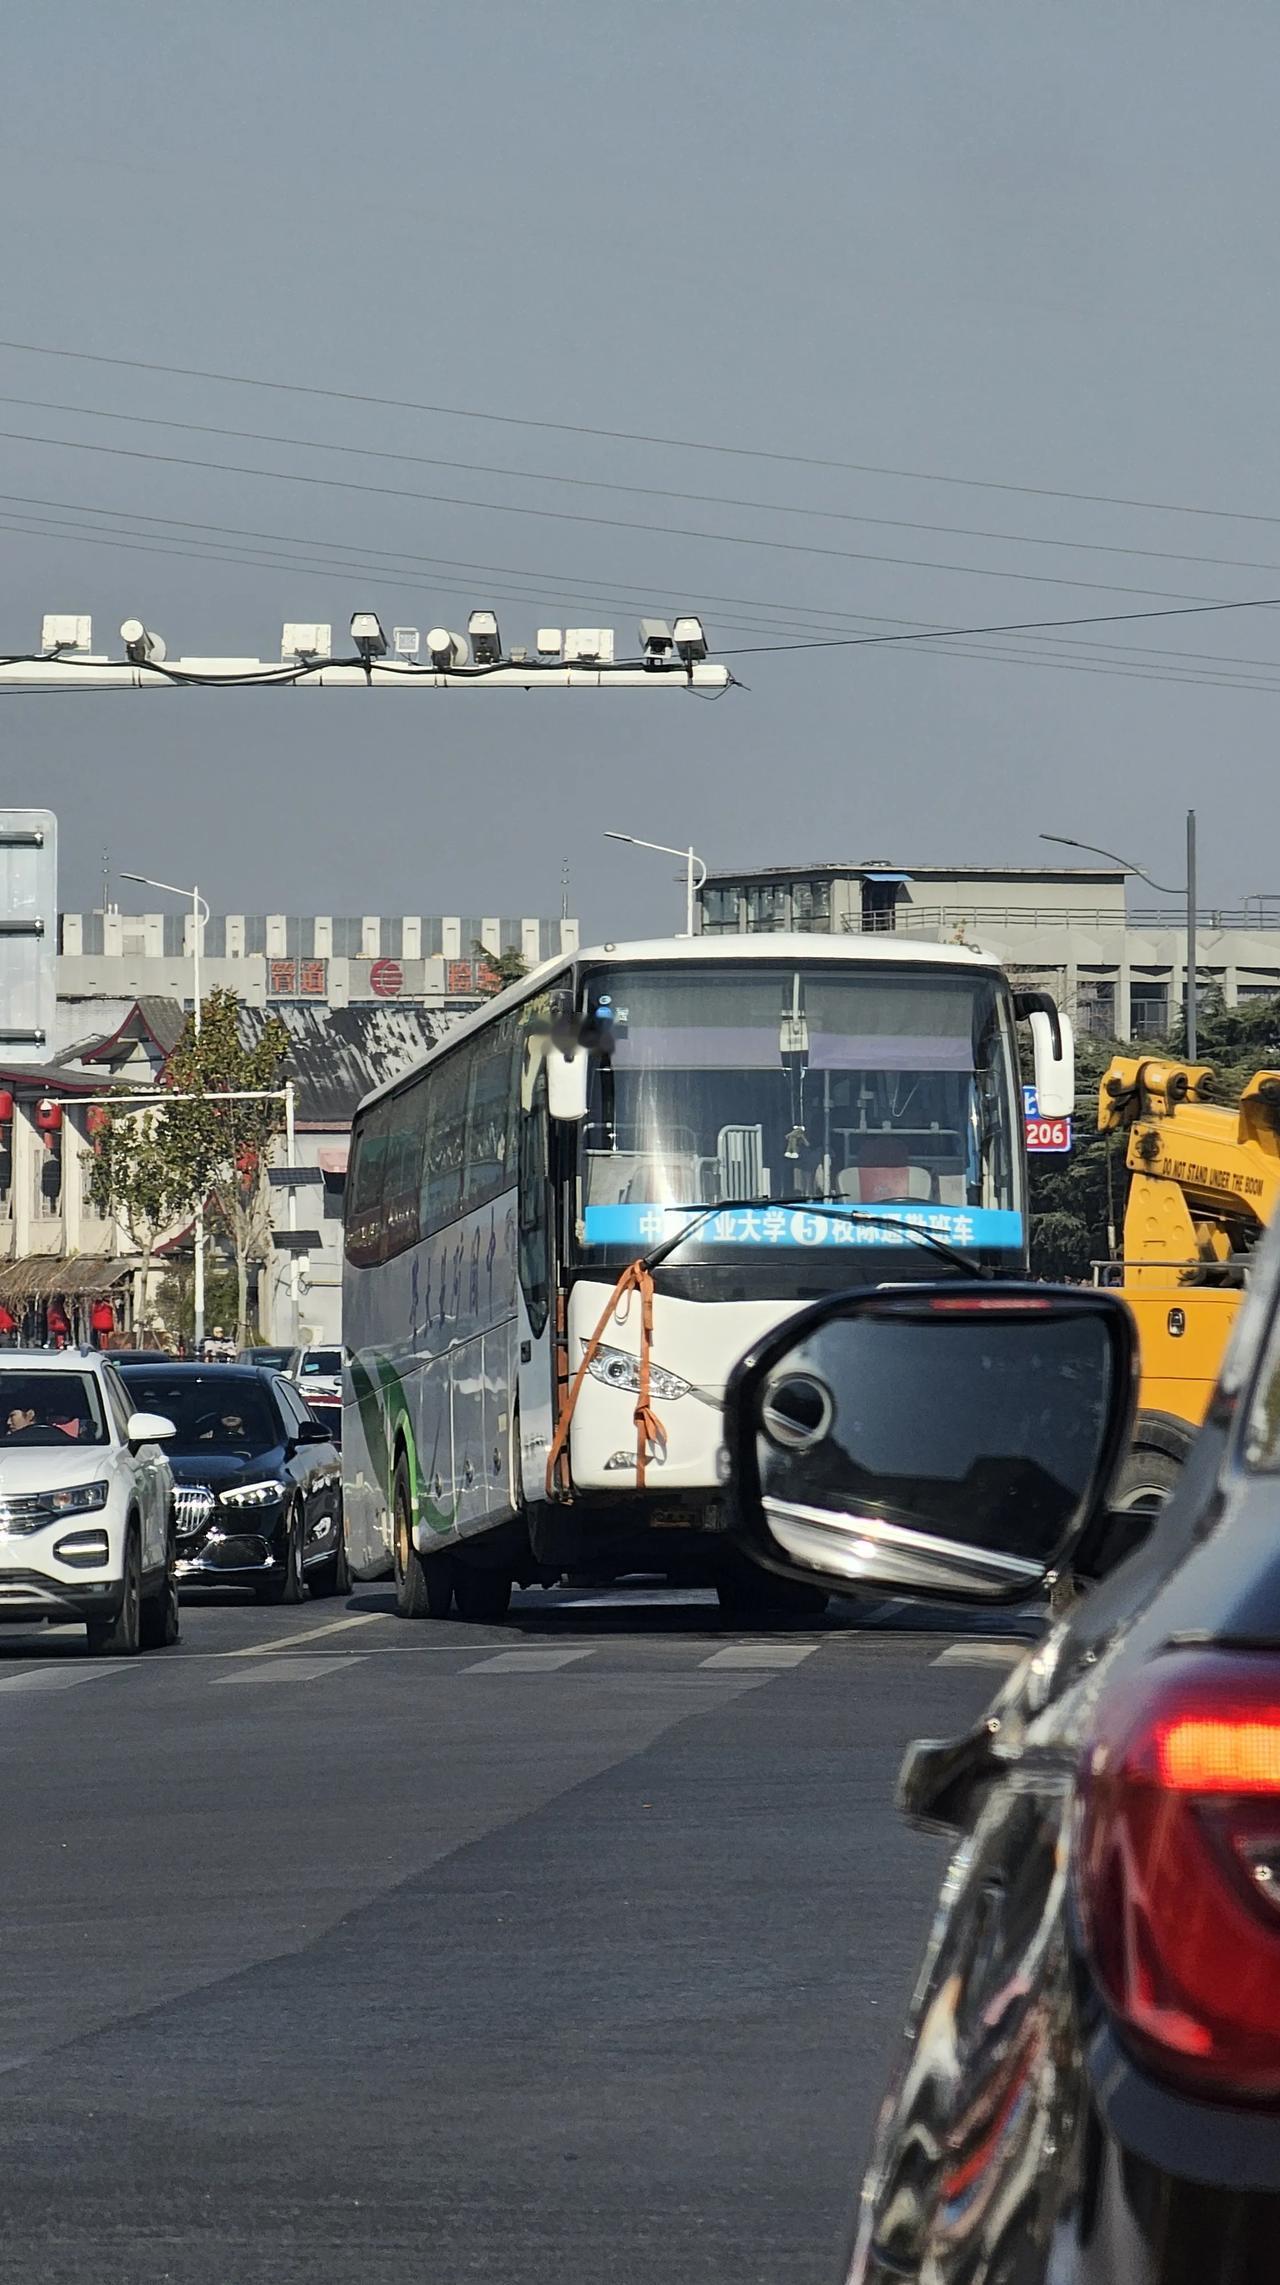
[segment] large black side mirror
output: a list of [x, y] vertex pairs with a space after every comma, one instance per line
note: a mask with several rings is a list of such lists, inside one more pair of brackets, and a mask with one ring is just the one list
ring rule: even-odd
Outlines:
[[1108, 1487], [1129, 1443], [1136, 1389], [1136, 1343], [1130, 1314], [1118, 1298], [1095, 1289], [951, 1282], [836, 1296], [786, 1321], [740, 1361], [725, 1397], [731, 1529], [753, 1557], [770, 1570], [838, 1592], [874, 1591], [982, 1604], [1026, 1599], [1057, 1569], [1105, 1502]]

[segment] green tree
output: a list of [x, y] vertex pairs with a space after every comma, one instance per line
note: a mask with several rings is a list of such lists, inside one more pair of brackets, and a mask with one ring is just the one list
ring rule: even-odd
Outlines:
[[[1179, 1021], [1168, 1038], [1129, 1043], [1082, 1034], [1077, 1038], [1077, 1101], [1073, 1151], [1066, 1156], [1032, 1154], [1030, 1161], [1031, 1255], [1033, 1273], [1050, 1279], [1089, 1279], [1092, 1263], [1111, 1253], [1110, 1231], [1121, 1242], [1128, 1180], [1124, 1129], [1098, 1134], [1097, 1105], [1100, 1082], [1114, 1054], [1185, 1057], [1185, 1025]], [[1228, 1105], [1237, 1101], [1244, 1085], [1258, 1069], [1280, 1068], [1280, 997], [1251, 1000], [1229, 1009], [1216, 989], [1202, 993], [1198, 1014], [1197, 1060], [1214, 1068], [1218, 1081], [1216, 1100]]]
[[1029, 1159], [1030, 1242], [1032, 1274], [1054, 1280], [1090, 1280], [1093, 1262], [1109, 1256], [1111, 1227], [1118, 1233], [1122, 1224], [1125, 1183], [1123, 1135], [1098, 1133], [1097, 1107], [1100, 1082], [1114, 1054], [1124, 1052], [1119, 1042], [1083, 1033], [1077, 1040], [1077, 1105], [1073, 1126], [1073, 1149], [1066, 1155], [1032, 1153]]
[[271, 1259], [271, 1205], [267, 1171], [272, 1144], [285, 1122], [281, 1099], [225, 1100], [227, 1092], [278, 1089], [290, 1042], [287, 1028], [277, 1017], [269, 1017], [253, 1045], [244, 1045], [239, 1028], [240, 1001], [235, 993], [219, 986], [203, 1001], [201, 1030], [198, 1040], [190, 1017], [165, 1069], [168, 1083], [177, 1093], [191, 1093], [196, 1099], [172, 1104], [167, 1115], [198, 1195], [213, 1199], [235, 1251], [237, 1292], [237, 1340], [242, 1346], [248, 1337], [249, 1261]]
[[490, 997], [522, 980], [528, 971], [528, 964], [517, 948], [511, 947], [494, 955], [480, 940], [473, 940], [473, 954], [476, 966], [477, 986], [483, 996]]
[[169, 1115], [164, 1109], [113, 1113], [108, 1110], [93, 1140], [93, 1160], [89, 1176], [89, 1195], [98, 1214], [118, 1219], [141, 1261], [141, 1299], [140, 1330], [147, 1332], [151, 1319], [150, 1281], [155, 1247], [164, 1231], [183, 1216], [193, 1213], [199, 1197], [199, 1185], [183, 1147], [171, 1129]]

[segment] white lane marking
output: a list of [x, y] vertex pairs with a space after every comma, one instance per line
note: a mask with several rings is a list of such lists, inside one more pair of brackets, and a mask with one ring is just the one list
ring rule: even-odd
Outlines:
[[722, 1649], [700, 1662], [701, 1668], [725, 1670], [781, 1669], [795, 1667], [814, 1654], [818, 1644], [793, 1645], [764, 1643], [743, 1643]]
[[58, 1663], [40, 1666], [0, 1679], [0, 1691], [21, 1692], [49, 1692], [71, 1688], [80, 1684], [108, 1679], [132, 1670], [124, 1664], [76, 1665]]
[[232, 1674], [212, 1678], [214, 1686], [254, 1684], [262, 1682], [304, 1682], [349, 1671], [362, 1661], [357, 1655], [340, 1659], [329, 1657], [306, 1659], [277, 1660], [269, 1664], [250, 1665], [239, 1668]]
[[501, 1653], [462, 1668], [461, 1672], [471, 1674], [488, 1672], [531, 1673], [556, 1670], [593, 1655], [592, 1648], [551, 1648], [531, 1647]]
[[376, 1612], [333, 1621], [304, 1632], [257, 1644], [224, 1654], [231, 1657], [254, 1658], [271, 1653], [293, 1653], [300, 1646], [349, 1629], [382, 1622], [389, 1617], [390, 1613]]
[[1020, 1662], [1032, 1646], [1022, 1641], [975, 1640], [952, 1643], [931, 1662], [934, 1666], [1012, 1667]]

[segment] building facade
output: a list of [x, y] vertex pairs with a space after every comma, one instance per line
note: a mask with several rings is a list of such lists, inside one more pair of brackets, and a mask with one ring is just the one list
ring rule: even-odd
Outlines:
[[[292, 1004], [340, 1008], [362, 1004], [413, 1003], [458, 1014], [474, 1008], [485, 986], [487, 960], [517, 952], [528, 967], [578, 944], [578, 923], [571, 918], [438, 916], [313, 916], [212, 914], [201, 930], [201, 989], [231, 988], [246, 1006], [279, 1008]], [[191, 1005], [195, 917], [184, 910], [131, 914], [112, 908], [59, 915], [57, 979], [59, 1038], [63, 1047], [92, 1030], [102, 1003], [125, 1009], [141, 997], [170, 998]]]
[[[1184, 1002], [1187, 948], [1183, 909], [1175, 897], [1161, 910], [1130, 899], [1131, 876], [1122, 867], [895, 867], [876, 859], [862, 864], [825, 864], [708, 873], [699, 898], [704, 933], [794, 930], [833, 933], [894, 931], [939, 942], [967, 942], [995, 955], [1022, 981], [1052, 991], [1084, 1031], [1137, 1040], [1167, 1033]], [[1197, 975], [1200, 994], [1216, 987], [1227, 1004], [1280, 993], [1280, 897], [1280, 893], [1253, 897], [1237, 910], [1206, 908], [1197, 913]]]

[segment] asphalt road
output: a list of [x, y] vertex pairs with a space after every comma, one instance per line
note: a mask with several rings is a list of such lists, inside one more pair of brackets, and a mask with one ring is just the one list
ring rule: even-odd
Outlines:
[[836, 2285], [869, 2129], [936, 1891], [943, 1850], [899, 1826], [890, 1795], [904, 1742], [972, 1720], [1012, 1655], [1012, 1625], [878, 1611], [791, 1633], [726, 1631], [706, 1598], [518, 1597], [504, 1628], [401, 1623], [382, 1588], [276, 1613], [230, 1602], [186, 1607], [182, 1646], [130, 1662], [89, 1662], [71, 1629], [0, 1633], [0, 2278], [50, 2285], [267, 2285], [456, 2285]]

